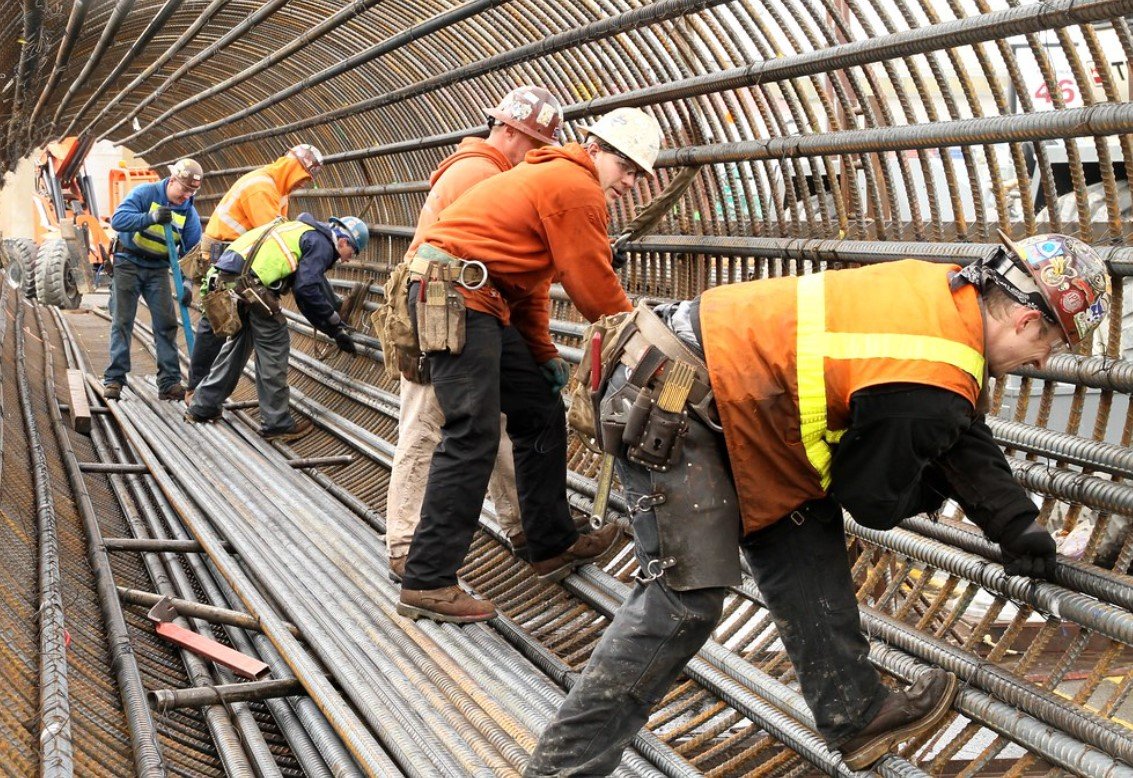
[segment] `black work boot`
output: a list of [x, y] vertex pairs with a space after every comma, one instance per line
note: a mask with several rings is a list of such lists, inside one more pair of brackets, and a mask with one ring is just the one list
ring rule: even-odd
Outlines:
[[935, 668], [924, 673], [906, 690], [891, 692], [874, 718], [858, 733], [840, 747], [844, 762], [851, 770], [863, 770], [873, 764], [899, 743], [910, 740], [932, 730], [949, 711], [958, 687], [957, 676], [942, 669]]

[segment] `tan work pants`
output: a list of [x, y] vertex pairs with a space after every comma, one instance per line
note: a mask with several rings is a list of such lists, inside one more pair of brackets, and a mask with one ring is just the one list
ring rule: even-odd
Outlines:
[[[402, 380], [400, 384], [401, 409], [398, 440], [387, 498], [387, 549], [390, 557], [407, 555], [419, 518], [433, 453], [440, 440], [444, 416], [431, 385], [424, 385]], [[489, 482], [488, 493], [495, 507], [501, 527], [507, 536], [522, 531], [511, 442], [506, 433], [506, 416], [500, 415], [501, 435], [494, 469]]]

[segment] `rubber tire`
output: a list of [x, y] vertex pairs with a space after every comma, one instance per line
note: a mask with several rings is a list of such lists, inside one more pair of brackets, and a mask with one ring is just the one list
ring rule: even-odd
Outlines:
[[6, 243], [10, 259], [21, 262], [23, 272], [22, 279], [25, 296], [31, 299], [35, 299], [35, 274], [34, 270], [38, 253], [38, 246], [31, 238], [22, 237], [7, 239]]
[[46, 241], [41, 245], [35, 273], [36, 277], [37, 298], [40, 303], [65, 309], [74, 309], [80, 305], [83, 296], [78, 292], [76, 273], [67, 243], [63, 240]]
[[25, 270], [22, 258], [13, 250], [7, 253], [7, 258], [5, 264], [5, 269], [6, 283], [14, 289], [22, 289], [24, 285]]

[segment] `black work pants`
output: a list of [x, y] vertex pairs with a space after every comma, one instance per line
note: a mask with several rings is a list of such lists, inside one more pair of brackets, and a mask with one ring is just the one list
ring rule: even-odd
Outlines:
[[206, 378], [225, 344], [226, 338], [222, 338], [216, 335], [212, 328], [208, 317], [202, 312], [198, 320], [195, 330], [194, 343], [190, 358], [188, 389], [193, 391]]
[[[815, 719], [817, 730], [835, 749], [863, 728], [878, 713], [887, 693], [868, 657], [868, 642], [862, 633], [846, 549], [841, 510], [832, 503], [810, 504], [773, 525], [745, 537], [742, 548], [798, 678], [803, 696]], [[603, 776], [615, 770], [623, 751], [690, 658], [704, 645], [719, 618], [726, 590], [718, 588], [678, 592], [667, 586], [664, 576], [645, 584], [637, 583], [604, 632], [581, 677], [541, 737], [524, 776]], [[649, 569], [649, 560], [658, 558], [656, 519], [651, 509], [634, 517], [635, 549], [641, 569]], [[640, 467], [618, 460], [619, 471], [630, 503], [651, 490], [648, 477]]]
[[507, 432], [513, 443], [517, 488], [521, 517], [532, 562], [557, 556], [578, 539], [566, 498], [566, 422], [562, 395], [553, 391], [519, 333], [490, 315], [469, 310], [466, 315], [466, 342], [459, 356], [444, 351], [428, 355], [432, 383], [445, 418], [439, 443], [433, 455], [419, 523], [408, 554], [403, 584], [405, 589], [432, 589], [455, 585], [457, 572], [471, 546], [499, 443], [501, 411], [507, 418]]

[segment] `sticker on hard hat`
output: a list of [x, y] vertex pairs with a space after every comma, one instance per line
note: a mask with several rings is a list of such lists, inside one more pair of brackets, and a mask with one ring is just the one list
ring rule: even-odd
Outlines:
[[517, 101], [514, 101], [505, 109], [508, 114], [518, 121], [522, 121], [528, 118], [531, 114], [533, 109], [531, 105], [527, 105]]
[[1106, 316], [1108, 309], [1106, 302], [1104, 298], [1098, 298], [1094, 303], [1084, 310], [1079, 312], [1074, 315], [1074, 322], [1080, 338], [1084, 338], [1096, 328]]
[[537, 125], [542, 126], [548, 126], [556, 114], [555, 108], [548, 104], [544, 104], [540, 110], [536, 120]]

